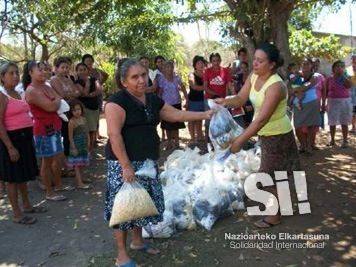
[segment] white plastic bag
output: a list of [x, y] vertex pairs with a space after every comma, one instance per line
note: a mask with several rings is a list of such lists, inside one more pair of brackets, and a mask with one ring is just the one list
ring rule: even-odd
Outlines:
[[114, 203], [110, 220], [109, 225], [111, 227], [117, 224], [140, 218], [157, 215], [159, 214], [150, 196], [143, 186], [136, 182], [129, 183], [125, 182], [122, 186], [119, 191], [115, 196]]
[[145, 160], [141, 168], [135, 172], [135, 175], [140, 176], [145, 176], [150, 178], [155, 179], [157, 175], [157, 171], [155, 167], [154, 162], [153, 160], [148, 159], [146, 160]]
[[142, 234], [143, 238], [168, 238], [172, 236], [175, 232], [173, 221], [173, 215], [171, 211], [166, 210], [163, 214], [163, 221], [156, 224], [154, 224], [150, 223], [143, 227], [142, 232]]
[[216, 103], [212, 100], [208, 100], [208, 104], [211, 109], [216, 110], [211, 119], [209, 127], [209, 136], [211, 141], [213, 145], [218, 158], [227, 158], [229, 154], [228, 150], [230, 147], [233, 140], [243, 132], [243, 128], [236, 123], [228, 110], [222, 106]]
[[67, 102], [63, 99], [61, 99], [60, 105], [57, 111], [57, 113], [62, 120], [68, 122], [68, 119], [66, 115], [65, 116], [65, 112], [67, 112], [71, 109], [70, 108]]

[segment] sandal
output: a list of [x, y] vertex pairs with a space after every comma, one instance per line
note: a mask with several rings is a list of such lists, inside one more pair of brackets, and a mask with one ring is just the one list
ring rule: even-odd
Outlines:
[[36, 218], [27, 216], [23, 216], [25, 217], [20, 218], [22, 219], [16, 220], [14, 218], [13, 222], [16, 223], [20, 224], [29, 225], [33, 224], [37, 221]]
[[77, 186], [76, 189], [81, 190], [87, 190], [92, 188], [92, 186], [87, 184], [82, 186]]
[[348, 148], [348, 142], [346, 142], [344, 141], [341, 146], [341, 148]]
[[[148, 243], [143, 243], [143, 246], [138, 248], [133, 246], [134, 245], [130, 244], [130, 248], [133, 250], [139, 251], [152, 255], [156, 255], [160, 253], [160, 251], [159, 250]], [[159, 251], [155, 253], [154, 253], [151, 251], [154, 250]]]
[[116, 267], [137, 267], [136, 261], [135, 263], [133, 260], [129, 260], [129, 261], [123, 264], [116, 263], [115, 266]]
[[57, 192], [67, 191], [71, 191], [75, 189], [73, 186], [68, 185], [68, 186], [63, 187], [59, 189], [56, 189], [55, 187], [54, 191]]
[[46, 200], [53, 201], [63, 201], [67, 199], [65, 196], [61, 195], [56, 195], [51, 197], [47, 196], [46, 195]]
[[328, 143], [327, 146], [334, 147], [332, 146], [336, 146], [335, 142], [332, 142], [332, 141]]
[[258, 228], [263, 229], [267, 229], [277, 225], [281, 223], [280, 221], [276, 223], [271, 223], [265, 220], [265, 218], [255, 222], [254, 225]]
[[47, 212], [47, 209], [43, 207], [37, 206], [33, 206], [32, 209], [24, 209], [23, 213], [24, 212], [25, 213], [43, 213]]

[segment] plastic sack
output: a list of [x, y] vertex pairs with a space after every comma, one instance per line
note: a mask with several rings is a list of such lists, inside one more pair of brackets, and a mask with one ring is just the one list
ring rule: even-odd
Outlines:
[[109, 224], [110, 227], [114, 226], [114, 225], [133, 220], [140, 218], [157, 215], [159, 214], [150, 196], [143, 186], [136, 182], [129, 183], [125, 182], [122, 186], [119, 191], [116, 195], [114, 201], [111, 218]]
[[168, 238], [172, 236], [175, 232], [173, 221], [173, 216], [172, 212], [166, 210], [163, 214], [163, 221], [158, 223], [159, 224], [154, 224], [150, 223], [143, 227], [142, 232], [143, 239], [144, 238]]
[[57, 113], [62, 120], [68, 122], [68, 119], [66, 115], [65, 116], [65, 112], [67, 112], [71, 109], [70, 108], [67, 102], [63, 99], [61, 99], [60, 105], [57, 111]]
[[148, 177], [154, 179], [155, 179], [157, 175], [157, 171], [153, 160], [148, 159], [146, 160], [145, 160], [141, 168], [135, 172], [135, 175], [139, 176], [143, 176]]
[[202, 197], [194, 203], [193, 208], [193, 215], [196, 222], [198, 224], [205, 228], [206, 230], [210, 231], [215, 222], [220, 218], [228, 216], [233, 214], [233, 210], [231, 205], [232, 201], [231, 202], [230, 195], [225, 191], [211, 188], [204, 191], [206, 192], [202, 192]]
[[217, 158], [223, 157], [228, 158], [227, 151], [231, 145], [232, 141], [243, 132], [243, 128], [236, 123], [231, 115], [227, 109], [220, 105], [215, 103], [213, 100], [208, 100], [208, 104], [211, 109], [217, 111], [213, 115], [210, 122], [209, 129], [209, 136], [214, 148], [217, 153]]

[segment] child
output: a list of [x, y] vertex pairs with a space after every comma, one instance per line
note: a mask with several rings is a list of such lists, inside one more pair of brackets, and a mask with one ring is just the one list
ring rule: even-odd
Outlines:
[[294, 92], [294, 88], [300, 87], [303, 83], [303, 81], [301, 75], [300, 75], [298, 67], [296, 63], [290, 63], [288, 66], [288, 75], [289, 85], [290, 85], [292, 89], [292, 93], [290, 94], [289, 102], [289, 106], [292, 106], [293, 104], [298, 108], [296, 109], [301, 110], [302, 108], [302, 106], [303, 96], [296, 96], [293, 94]]
[[75, 177], [77, 181], [77, 189], [90, 189], [91, 187], [83, 182], [82, 175], [83, 177], [83, 172], [82, 167], [89, 165], [89, 152], [88, 154], [89, 146], [89, 135], [87, 127], [85, 118], [83, 116], [83, 111], [84, 109], [82, 103], [78, 100], [70, 100], [70, 115], [69, 113], [70, 118], [68, 126], [68, 130], [70, 146], [70, 151], [67, 162], [68, 168], [74, 168], [75, 172]]

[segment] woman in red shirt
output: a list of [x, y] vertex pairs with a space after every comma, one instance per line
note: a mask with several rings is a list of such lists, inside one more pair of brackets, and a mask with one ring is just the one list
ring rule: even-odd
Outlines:
[[[229, 69], [221, 66], [221, 57], [219, 53], [212, 53], [209, 58], [209, 60], [212, 66], [205, 70], [203, 78], [204, 82], [205, 100], [218, 98], [225, 98], [229, 89], [231, 80], [231, 74]], [[209, 125], [210, 121], [206, 119], [205, 124], [205, 134], [207, 142], [209, 141]], [[205, 101], [205, 109], [208, 110], [207, 102]]]
[[[36, 156], [42, 159], [41, 170], [41, 175], [46, 188], [46, 199], [52, 201], [59, 201], [67, 199], [62, 195], [55, 194], [55, 191], [61, 191], [67, 189], [62, 185], [61, 174], [61, 159], [63, 151], [62, 138], [60, 133], [62, 124], [57, 112], [60, 106], [61, 98], [51, 86], [46, 82], [47, 78], [47, 73], [45, 64], [40, 62], [30, 61], [24, 65], [24, 71], [22, 79], [24, 87], [26, 91], [26, 100], [30, 106], [34, 121], [34, 126], [33, 130], [35, 139]], [[54, 179], [54, 187], [53, 189], [50, 177], [52, 172]]]

